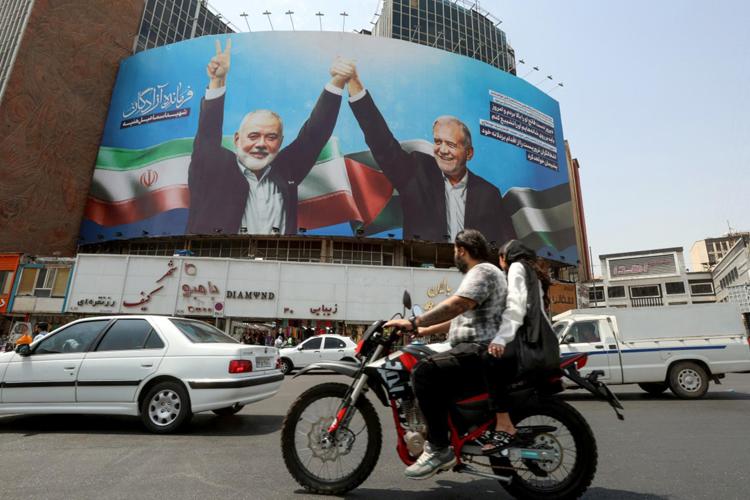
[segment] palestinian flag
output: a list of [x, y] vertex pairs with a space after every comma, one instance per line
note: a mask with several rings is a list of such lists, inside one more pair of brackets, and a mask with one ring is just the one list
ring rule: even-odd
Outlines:
[[528, 188], [511, 188], [503, 197], [506, 211], [510, 214], [518, 239], [537, 251], [540, 256], [547, 256], [541, 251], [550, 251], [552, 255], [557, 256], [566, 253], [570, 254], [566, 260], [570, 262], [575, 262], [576, 235], [575, 234], [573, 209], [569, 184], [565, 183], [543, 190], [535, 190]]

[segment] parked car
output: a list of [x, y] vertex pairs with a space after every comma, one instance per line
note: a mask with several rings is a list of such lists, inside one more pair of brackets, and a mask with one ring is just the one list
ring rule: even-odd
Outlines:
[[309, 338], [300, 344], [294, 347], [284, 348], [280, 349], [281, 369], [284, 374], [290, 373], [293, 369], [302, 368], [310, 364], [322, 361], [342, 361], [357, 362], [355, 355], [356, 344], [349, 338], [343, 336], [326, 334]]
[[155, 433], [169, 433], [188, 422], [194, 413], [210, 411], [220, 415], [234, 414], [247, 404], [272, 397], [279, 389], [283, 379], [277, 349], [271, 347], [243, 345], [207, 323], [190, 319], [155, 316], [112, 316], [78, 320], [59, 328], [31, 345], [19, 346], [15, 352], [0, 353], [0, 413], [34, 413], [115, 414], [139, 416], [146, 428]]
[[717, 382], [729, 372], [745, 372], [750, 370], [750, 341], [736, 305], [723, 303], [658, 307], [617, 309], [585, 309], [568, 311], [556, 316], [554, 327], [561, 341], [561, 354], [565, 356], [582, 352], [590, 354], [587, 363], [580, 371], [584, 375], [596, 371], [602, 372], [600, 379], [609, 385], [636, 384], [649, 394], [660, 394], [669, 388], [678, 398], [689, 399], [700, 398], [707, 392], [710, 380]]

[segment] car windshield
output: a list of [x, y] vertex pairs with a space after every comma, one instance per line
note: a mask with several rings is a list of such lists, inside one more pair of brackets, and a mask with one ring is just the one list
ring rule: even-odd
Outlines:
[[553, 329], [555, 333], [558, 338], [562, 338], [562, 335], [567, 328], [569, 324], [569, 322], [565, 321], [560, 321], [562, 322], [558, 322], [553, 325]]
[[239, 343], [238, 341], [222, 332], [222, 331], [210, 325], [199, 321], [179, 319], [169, 319], [192, 343]]

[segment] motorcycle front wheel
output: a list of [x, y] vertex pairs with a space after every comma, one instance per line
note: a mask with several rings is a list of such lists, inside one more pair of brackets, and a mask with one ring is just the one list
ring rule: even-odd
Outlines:
[[379, 457], [382, 441], [382, 431], [376, 411], [365, 396], [361, 395], [352, 411], [352, 416], [347, 425], [340, 427], [334, 436], [329, 436], [327, 430], [334, 420], [337, 411], [349, 387], [339, 383], [326, 383], [311, 388], [299, 396], [288, 412], [282, 427], [281, 441], [283, 458], [287, 468], [296, 481], [308, 491], [321, 494], [342, 494], [355, 488], [365, 481], [375, 466]]
[[491, 457], [490, 462], [496, 474], [506, 476], [510, 473], [512, 480], [509, 484], [501, 483], [506, 490], [516, 498], [531, 499], [567, 499], [580, 497], [590, 485], [595, 475], [597, 464], [597, 448], [592, 430], [582, 415], [574, 408], [568, 404], [555, 398], [540, 398], [511, 411], [511, 418], [516, 427], [531, 426], [543, 426], [556, 429], [536, 435], [534, 441], [523, 447], [545, 449], [553, 452], [557, 458], [549, 461], [537, 461], [525, 459], [511, 460], [507, 458]]

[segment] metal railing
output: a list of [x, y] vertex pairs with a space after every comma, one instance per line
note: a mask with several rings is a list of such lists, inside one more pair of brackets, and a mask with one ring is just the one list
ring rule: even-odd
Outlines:
[[663, 302], [662, 297], [647, 297], [643, 298], [631, 298], [631, 307], [645, 307], [664, 306]]

